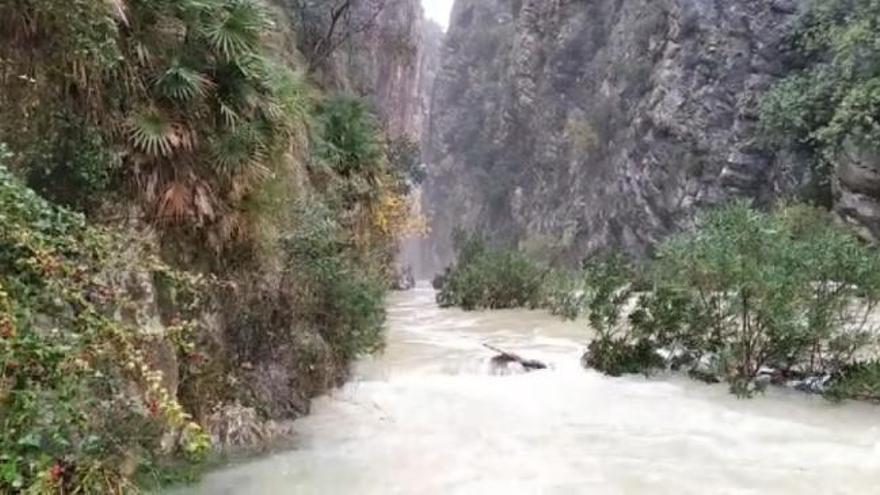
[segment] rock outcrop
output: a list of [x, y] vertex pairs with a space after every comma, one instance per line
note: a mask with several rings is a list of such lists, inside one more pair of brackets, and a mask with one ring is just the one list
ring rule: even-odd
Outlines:
[[434, 91], [426, 147], [431, 173], [428, 190], [436, 257], [441, 263], [450, 259], [449, 233], [456, 226], [488, 232], [495, 241], [571, 261], [592, 250], [616, 246], [635, 253], [646, 253], [661, 237], [690, 223], [699, 209], [739, 196], [764, 203], [794, 189], [801, 179], [795, 160], [773, 155], [759, 147], [757, 115], [761, 95], [788, 70], [782, 50], [802, 2], [791, 0], [457, 0]]

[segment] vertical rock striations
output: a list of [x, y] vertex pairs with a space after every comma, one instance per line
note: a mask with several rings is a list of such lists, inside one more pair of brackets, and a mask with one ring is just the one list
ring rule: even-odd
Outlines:
[[798, 178], [786, 161], [760, 150], [756, 128], [759, 98], [785, 70], [782, 45], [793, 24], [799, 0], [457, 0], [434, 92], [426, 149], [431, 169], [429, 192], [437, 257], [444, 262], [451, 256], [448, 239], [455, 225], [486, 230], [498, 242], [572, 259], [588, 251], [615, 245], [637, 253], [648, 250], [660, 237], [690, 222], [698, 208], [740, 196], [763, 202], [791, 189]]

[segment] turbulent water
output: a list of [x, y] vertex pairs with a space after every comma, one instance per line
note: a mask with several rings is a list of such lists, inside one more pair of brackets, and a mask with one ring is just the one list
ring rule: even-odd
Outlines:
[[[297, 449], [214, 473], [186, 493], [216, 494], [619, 494], [878, 493], [880, 486], [880, 409], [864, 404], [835, 405], [795, 392], [775, 391], [754, 400], [736, 400], [721, 386], [708, 386], [674, 377], [612, 379], [578, 367], [586, 335], [582, 324], [565, 324], [543, 313], [520, 311], [469, 313], [436, 308], [430, 289], [394, 295], [389, 302], [389, 345], [383, 356], [359, 364], [356, 380], [330, 396], [317, 400], [311, 416], [298, 422]], [[521, 375], [499, 376], [488, 373], [490, 353], [481, 344], [488, 343], [552, 364], [554, 369]]]

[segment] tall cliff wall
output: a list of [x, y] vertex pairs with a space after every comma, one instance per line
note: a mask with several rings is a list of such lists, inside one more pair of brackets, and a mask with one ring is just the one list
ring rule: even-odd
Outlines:
[[762, 152], [756, 130], [759, 98], [785, 71], [784, 39], [791, 30], [801, 3], [795, 0], [457, 0], [434, 92], [426, 147], [431, 173], [428, 189], [436, 258], [445, 263], [450, 257], [449, 234], [456, 225], [486, 231], [495, 241], [573, 260], [591, 250], [612, 246], [645, 253], [662, 236], [689, 223], [698, 209], [741, 195], [762, 203], [790, 190], [800, 179], [795, 161]]

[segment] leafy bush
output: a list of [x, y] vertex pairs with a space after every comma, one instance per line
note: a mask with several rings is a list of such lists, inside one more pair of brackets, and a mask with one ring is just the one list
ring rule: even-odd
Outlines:
[[829, 381], [825, 394], [829, 399], [836, 401], [847, 399], [867, 400], [876, 402], [880, 400], [880, 362], [875, 360], [846, 365], [834, 374]]
[[358, 264], [348, 250], [344, 232], [329, 209], [318, 203], [298, 207], [300, 221], [299, 226], [285, 239], [285, 246], [287, 271], [298, 307], [295, 309], [301, 322], [309, 322], [319, 328], [342, 362], [346, 363], [358, 355], [378, 350], [383, 346], [382, 333], [385, 319], [384, 298], [387, 285], [378, 273], [371, 271], [370, 264]]
[[[743, 203], [709, 213], [697, 232], [682, 236], [664, 245], [660, 250], [658, 268], [660, 283], [686, 289], [698, 319], [708, 330], [708, 339], [681, 338], [708, 350], [731, 356], [733, 369], [728, 370], [728, 379], [752, 381], [765, 365], [784, 371], [815, 372], [821, 370], [834, 370], [851, 361], [856, 350], [868, 342], [866, 317], [876, 306], [880, 291], [878, 257], [853, 236], [833, 224], [827, 214], [808, 207], [790, 207], [772, 215], [754, 211]], [[702, 348], [688, 350], [700, 354]]]
[[[264, 34], [274, 26], [261, 0], [95, 2], [26, 0], [0, 5], [0, 55], [9, 74], [29, 74], [28, 78], [5, 78], [0, 89], [0, 134], [22, 158], [15, 163], [38, 189], [84, 210], [99, 203], [111, 176], [133, 185], [151, 217], [168, 226], [183, 225], [209, 231], [209, 239], [226, 241], [223, 235], [246, 230], [229, 228], [229, 223], [242, 211], [245, 199], [276, 171], [287, 153], [305, 131], [307, 100], [303, 79], [281, 63], [282, 59]], [[77, 182], [87, 188], [79, 193], [70, 187]]]
[[772, 145], [792, 146], [809, 152], [813, 155], [814, 173], [819, 183], [827, 190], [831, 189], [830, 173], [833, 169], [834, 156], [845, 140], [852, 137], [863, 143], [880, 143], [880, 130], [876, 118], [880, 108], [880, 48], [875, 39], [876, 26], [880, 20], [880, 8], [874, 0], [812, 0], [793, 41], [796, 54], [800, 57], [803, 68], [786, 78], [767, 94], [762, 103], [762, 122]]
[[[598, 343], [591, 347], [608, 355], [591, 361], [614, 371], [639, 368], [627, 360], [637, 347], [645, 357], [645, 369], [657, 365], [646, 349], [663, 350], [669, 365], [678, 368], [686, 366], [701, 377], [719, 373], [739, 393], [752, 393], [757, 376], [768, 368], [783, 376], [813, 376], [837, 373], [853, 363], [858, 352], [873, 340], [867, 317], [880, 301], [880, 257], [852, 235], [833, 223], [827, 212], [804, 206], [787, 207], [771, 214], [753, 210], [745, 204], [739, 203], [707, 213], [694, 231], [674, 238], [661, 245], [652, 267], [653, 290], [640, 296], [635, 309], [628, 314], [629, 326], [623, 326], [620, 311], [630, 296], [626, 288], [625, 275], [612, 263], [593, 270], [589, 319], [598, 332]], [[625, 365], [616, 366], [612, 359], [624, 359]]]
[[657, 352], [656, 348], [647, 340], [640, 340], [631, 342], [623, 338], [601, 337], [593, 340], [588, 346], [587, 352], [583, 358], [583, 363], [610, 376], [620, 376], [628, 374], [648, 373], [651, 369], [663, 368], [665, 364], [664, 360]]
[[[207, 438], [162, 386], [162, 375], [148, 367], [144, 350], [150, 338], [114, 318], [129, 303], [117, 289], [106, 282], [105, 271], [123, 269], [109, 254], [125, 251], [122, 240], [111, 233], [87, 227], [82, 217], [55, 207], [16, 182], [5, 168], [0, 167], [0, 406], [0, 493], [118, 493], [132, 488], [128, 476], [146, 458], [162, 455], [161, 437], [167, 433], [176, 433], [183, 453], [200, 457], [208, 447]], [[165, 270], [160, 264], [147, 258], [144, 269]]]
[[638, 278], [634, 267], [623, 255], [614, 254], [609, 256], [594, 258], [586, 263], [583, 271], [586, 290], [584, 309], [591, 327], [595, 334], [584, 357], [584, 364], [613, 376], [629, 373], [647, 373], [652, 369], [663, 366], [663, 360], [656, 352], [657, 346], [645, 336], [633, 331], [626, 318], [628, 306], [634, 295], [634, 283]]
[[485, 309], [500, 309], [537, 306], [540, 297], [542, 282], [547, 272], [517, 252], [489, 248], [481, 237], [458, 232], [455, 239], [457, 258], [456, 264], [448, 269], [440, 283], [437, 301], [443, 307], [457, 306], [466, 310]]

